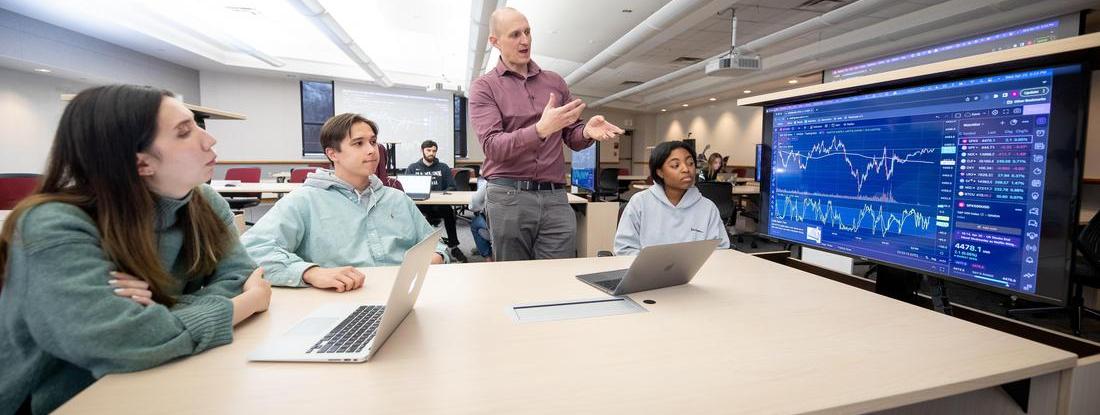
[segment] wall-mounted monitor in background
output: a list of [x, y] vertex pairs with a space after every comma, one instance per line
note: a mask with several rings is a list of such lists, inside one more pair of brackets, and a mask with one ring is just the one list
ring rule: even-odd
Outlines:
[[823, 82], [829, 82], [847, 79], [957, 58], [1022, 47], [1080, 35], [1082, 16], [1081, 12], [1066, 15], [1037, 21], [941, 43], [861, 62], [847, 64], [841, 67], [824, 70]]
[[772, 156], [761, 187], [767, 218], [761, 225], [769, 236], [1045, 302], [1062, 303], [1066, 297], [1072, 232], [1076, 219], [1077, 184], [1081, 174], [1081, 140], [1089, 74], [1080, 64], [1050, 64], [955, 74], [892, 87], [871, 88], [838, 96], [814, 98], [765, 107], [764, 144]]
[[323, 158], [324, 154], [319, 141], [321, 127], [327, 120], [335, 115], [334, 94], [334, 85], [332, 81], [308, 81], [302, 80], [300, 84], [301, 112], [302, 126], [302, 153], [304, 157], [318, 157]]
[[757, 144], [755, 151], [755, 159], [754, 180], [758, 183], [763, 181], [763, 173], [770, 165], [770, 153], [767, 146], [763, 144]]
[[467, 110], [468, 100], [465, 96], [453, 95], [453, 102], [454, 126], [454, 149], [455, 157], [462, 158], [467, 157]]
[[580, 151], [572, 151], [570, 181], [571, 185], [586, 190], [591, 193], [598, 193], [598, 181], [599, 151], [600, 143], [597, 141], [590, 146]]

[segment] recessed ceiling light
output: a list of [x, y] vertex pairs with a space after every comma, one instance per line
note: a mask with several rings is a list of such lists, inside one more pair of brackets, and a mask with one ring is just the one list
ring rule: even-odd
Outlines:
[[792, 79], [787, 82], [790, 84], [797, 84], [798, 82], [798, 80], [796, 79]]
[[686, 103], [681, 105], [683, 107], [687, 107], [690, 105]]
[[717, 101], [717, 98], [715, 97], [711, 97], [710, 99], [709, 97], [709, 101]]
[[752, 91], [750, 90], [744, 90], [743, 93], [746, 94], [752, 93]]
[[668, 110], [663, 108], [659, 110], [662, 112], [666, 112]]
[[33, 70], [36, 72], [44, 73], [48, 73], [53, 72], [49, 69], [41, 68], [37, 68]]

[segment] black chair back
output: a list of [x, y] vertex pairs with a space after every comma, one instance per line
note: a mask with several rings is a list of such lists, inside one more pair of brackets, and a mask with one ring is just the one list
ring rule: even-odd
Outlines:
[[[1078, 250], [1086, 261], [1086, 264], [1093, 273], [1100, 272], [1100, 212], [1097, 212], [1090, 220], [1074, 242]], [[1098, 278], [1098, 275], [1092, 275], [1091, 278]]]
[[710, 200], [717, 206], [723, 223], [729, 224], [733, 217], [735, 210], [734, 201], [732, 191], [732, 183], [726, 182], [699, 182], [695, 184], [702, 196]]
[[618, 168], [606, 168], [601, 170], [600, 170], [598, 178], [599, 188], [601, 195], [617, 195], [619, 186], [618, 181]]
[[460, 191], [471, 191], [472, 189], [470, 184], [470, 180], [472, 172], [472, 170], [461, 168], [454, 169], [453, 177], [455, 184], [455, 190]]

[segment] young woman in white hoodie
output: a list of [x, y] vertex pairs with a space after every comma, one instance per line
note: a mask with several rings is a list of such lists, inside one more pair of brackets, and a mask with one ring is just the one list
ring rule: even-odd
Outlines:
[[720, 240], [719, 249], [727, 249], [730, 245], [729, 238], [716, 205], [702, 196], [695, 186], [696, 173], [695, 158], [687, 144], [681, 141], [669, 141], [656, 146], [651, 155], [649, 162], [650, 173], [654, 183], [652, 187], [631, 197], [619, 222], [614, 245], [615, 255], [636, 255], [644, 246], [702, 240]]

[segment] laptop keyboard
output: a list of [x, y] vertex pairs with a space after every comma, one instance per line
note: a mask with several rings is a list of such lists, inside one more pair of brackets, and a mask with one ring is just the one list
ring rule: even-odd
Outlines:
[[365, 347], [376, 334], [377, 327], [380, 323], [385, 307], [378, 305], [365, 305], [359, 307], [308, 350], [306, 353], [356, 353], [362, 351]]
[[595, 284], [605, 288], [609, 291], [614, 291], [623, 279], [611, 279], [613, 280], [608, 280], [596, 281]]

